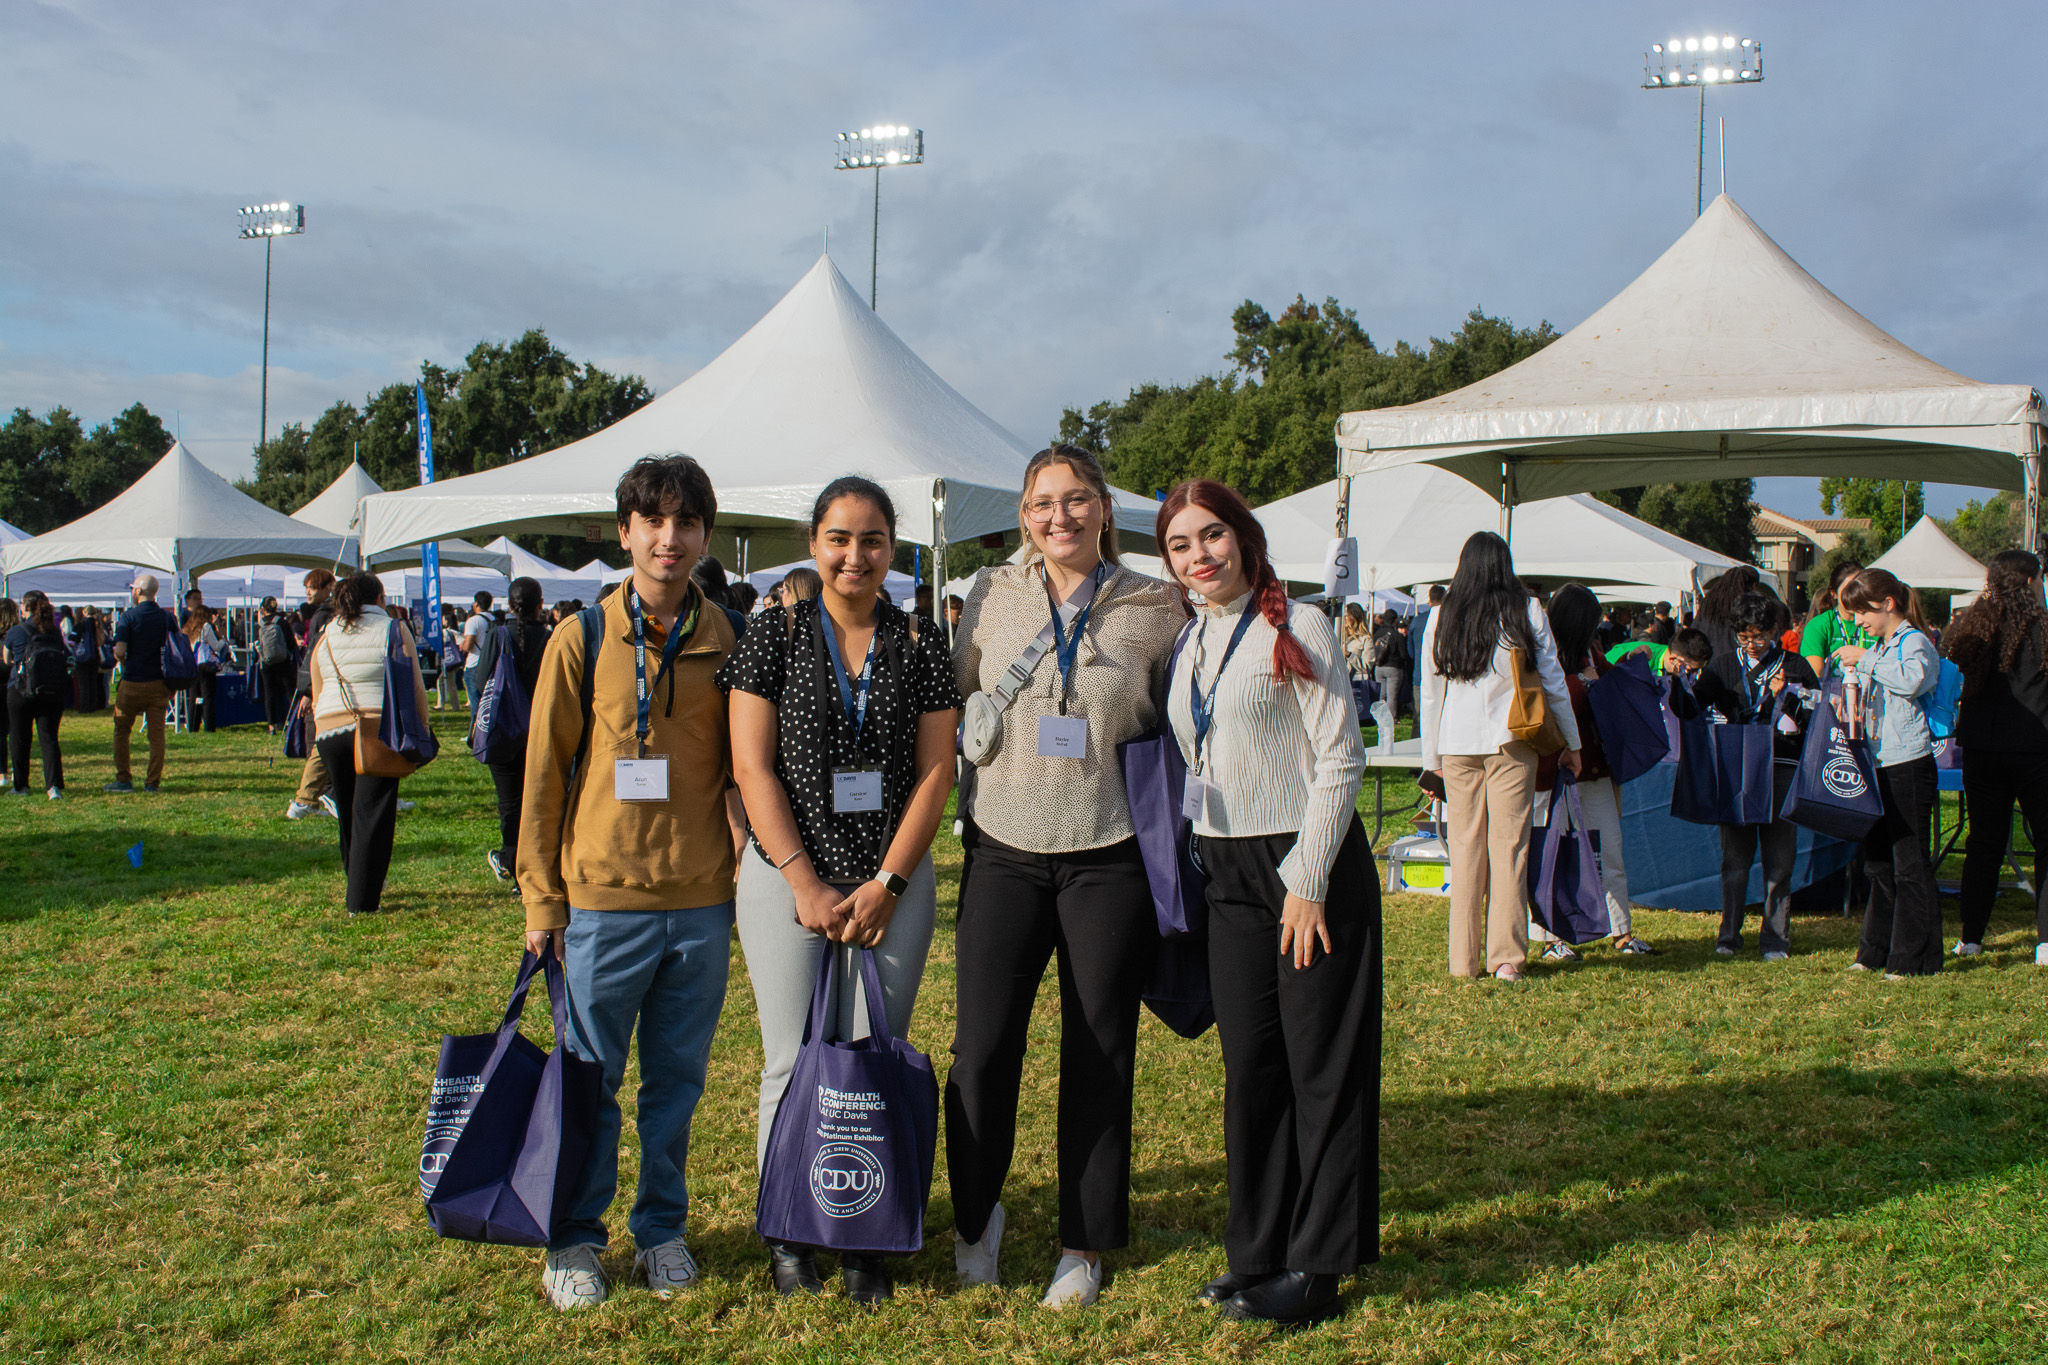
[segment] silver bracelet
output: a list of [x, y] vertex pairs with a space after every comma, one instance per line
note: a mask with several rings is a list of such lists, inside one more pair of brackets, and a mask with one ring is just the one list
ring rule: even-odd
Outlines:
[[804, 848], [800, 845], [798, 849], [774, 865], [777, 871], [781, 870], [806, 852]]

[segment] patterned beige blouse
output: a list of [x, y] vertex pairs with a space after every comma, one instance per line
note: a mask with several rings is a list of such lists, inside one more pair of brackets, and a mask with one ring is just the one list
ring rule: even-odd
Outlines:
[[[1038, 719], [1058, 715], [1060, 677], [1053, 649], [1049, 649], [1004, 716], [998, 753], [977, 772], [972, 817], [982, 833], [1009, 847], [1041, 854], [1084, 851], [1134, 837], [1116, 745], [1153, 729], [1172, 645], [1188, 618], [1173, 587], [1128, 569], [1113, 566], [1094, 598], [1068, 687], [1066, 715], [1087, 720], [1086, 751], [1080, 759], [1038, 756]], [[953, 656], [955, 677], [962, 692], [990, 691], [1049, 620], [1048, 598], [1039, 567], [1033, 563], [983, 569], [967, 595]]]

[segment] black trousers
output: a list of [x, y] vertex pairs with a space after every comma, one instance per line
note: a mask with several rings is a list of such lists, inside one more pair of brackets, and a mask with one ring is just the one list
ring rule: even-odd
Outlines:
[[64, 784], [58, 734], [65, 698], [62, 694], [40, 698], [23, 696], [10, 687], [6, 691], [9, 748], [14, 787], [17, 792], [28, 792], [31, 730], [40, 739], [44, 788], [62, 789]]
[[2048, 835], [2048, 755], [1973, 748], [1963, 753], [1963, 785], [1969, 823], [1960, 889], [1963, 942], [1980, 944], [1988, 926], [2009, 841], [2014, 805], [2019, 805], [2035, 848], [2032, 875], [2036, 898], [2037, 942], [2048, 942], [2048, 884], [2044, 884], [2038, 840]]
[[1932, 819], [1937, 797], [1937, 773], [1934, 758], [1929, 756], [1877, 769], [1885, 812], [1861, 845], [1872, 887], [1856, 960], [1867, 968], [1905, 975], [1934, 974], [1942, 964], [1941, 919], [1932, 863]]
[[289, 659], [280, 662], [261, 665], [261, 686], [267, 724], [273, 729], [280, 729], [286, 722], [294, 692], [296, 665]]
[[523, 798], [523, 784], [525, 760], [525, 744], [522, 740], [515, 752], [487, 764], [494, 784], [501, 837], [499, 849], [501, 860], [508, 870], [514, 865]]
[[217, 668], [200, 667], [192, 680], [190, 693], [193, 707], [192, 725], [203, 728], [204, 733], [213, 733], [216, 729], [215, 697], [217, 686]]
[[1773, 821], [1766, 825], [1719, 825], [1722, 854], [1721, 869], [1722, 917], [1717, 946], [1739, 949], [1746, 908], [1749, 871], [1761, 849], [1764, 879], [1764, 905], [1759, 937], [1763, 952], [1789, 952], [1790, 883], [1796, 858], [1797, 826], [1778, 816], [1797, 768], [1789, 763], [1773, 763]]
[[1136, 839], [1075, 853], [1037, 854], [1016, 850], [981, 835], [976, 846], [972, 876], [962, 896], [955, 943], [958, 1015], [945, 1096], [947, 1150], [957, 1231], [968, 1240], [979, 1240], [1005, 1183], [1013, 1155], [1020, 1084], [1034, 999], [1048, 960], [1056, 956], [1061, 1004], [1058, 1119], [1059, 1233], [1063, 1245], [1079, 1250], [1112, 1250], [1128, 1243], [1133, 1076], [1140, 997], [1159, 934]]
[[1382, 1005], [1382, 936], [1380, 891], [1369, 844], [1355, 815], [1332, 870], [1324, 910], [1332, 950], [1301, 970], [1280, 953], [1280, 920], [1286, 892], [1277, 870], [1298, 836], [1199, 840], [1206, 870], [1211, 984], [1226, 1075], [1225, 1130], [1230, 1206], [1224, 1240], [1231, 1272], [1248, 1276], [1290, 1270], [1342, 1275], [1378, 1258], [1378, 1154]]
[[354, 737], [351, 731], [317, 740], [316, 747], [332, 783], [338, 816], [339, 844], [346, 875], [346, 908], [351, 915], [378, 911], [394, 847], [399, 779], [356, 774], [354, 767]]
[[83, 713], [102, 710], [107, 705], [105, 675], [97, 665], [81, 664], [74, 667], [74, 683], [76, 699], [75, 709]]

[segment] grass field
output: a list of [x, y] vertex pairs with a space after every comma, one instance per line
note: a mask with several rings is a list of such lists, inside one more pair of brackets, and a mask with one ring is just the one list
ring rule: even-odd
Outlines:
[[[518, 912], [481, 860], [495, 836], [487, 776], [446, 728], [444, 758], [410, 781], [385, 915], [352, 924], [343, 913], [332, 821], [279, 818], [295, 775], [258, 731], [174, 738], [164, 794], [107, 798], [109, 722], [66, 717], [70, 799], [0, 801], [0, 1361], [98, 1362], [1103, 1360], [1446, 1361], [2036, 1361], [2048, 1359], [2048, 973], [2032, 967], [2032, 914], [2008, 894], [1981, 957], [1916, 982], [1847, 975], [1854, 925], [1833, 916], [1795, 919], [1792, 961], [1716, 960], [1709, 917], [1645, 912], [1638, 925], [1666, 954], [1627, 961], [1601, 947], [1574, 969], [1534, 968], [1523, 986], [1451, 981], [1444, 973], [1445, 912], [1431, 897], [1388, 901], [1381, 1262], [1347, 1284], [1345, 1318], [1299, 1334], [1226, 1324], [1189, 1298], [1222, 1264], [1221, 1074], [1213, 1036], [1184, 1043], [1148, 1018], [1140, 1045], [1134, 1230], [1096, 1310], [1056, 1316], [1034, 1306], [1055, 1255], [1052, 1125], [1057, 1026], [1049, 995], [1036, 1017], [1000, 1288], [953, 1289], [945, 1171], [935, 1181], [925, 1252], [901, 1265], [897, 1301], [870, 1315], [841, 1300], [779, 1303], [751, 1228], [758, 1037], [740, 955], [694, 1139], [692, 1240], [707, 1283], [667, 1305], [626, 1286], [599, 1312], [563, 1318], [538, 1299], [537, 1252], [436, 1241], [420, 1215], [415, 1172], [424, 1099], [441, 1034], [490, 1028], [517, 964]], [[960, 850], [941, 838], [941, 925], [912, 1036], [944, 1069], [954, 1010], [949, 923]], [[632, 1255], [619, 1209], [607, 1265], [622, 1278]]]

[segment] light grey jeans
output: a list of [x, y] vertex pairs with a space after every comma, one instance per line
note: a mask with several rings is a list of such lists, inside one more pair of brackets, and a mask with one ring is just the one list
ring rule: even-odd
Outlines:
[[[803, 1040], [812, 994], [826, 949], [842, 952], [840, 982], [852, 982], [853, 990], [839, 990], [834, 1012], [836, 1036], [849, 1039], [865, 1038], [869, 1032], [855, 951], [804, 928], [796, 921], [794, 893], [786, 881], [750, 846], [741, 853], [737, 892], [737, 925], [757, 1008], [764, 1055], [759, 1101], [757, 1165], [764, 1160], [770, 1131]], [[875, 953], [890, 1030], [899, 1038], [907, 1034], [933, 933], [936, 911], [936, 885], [929, 853], [918, 864]]]

